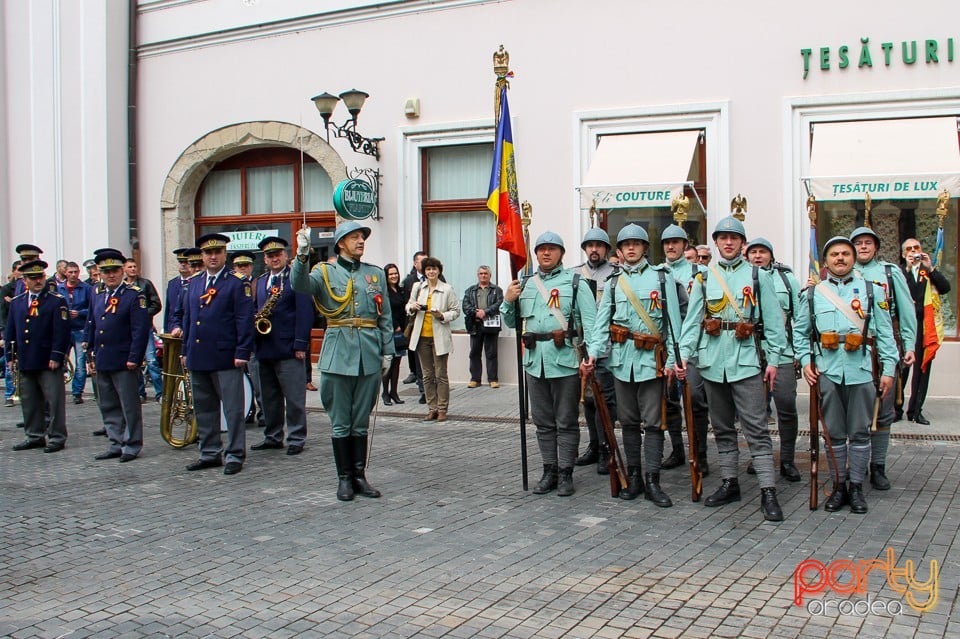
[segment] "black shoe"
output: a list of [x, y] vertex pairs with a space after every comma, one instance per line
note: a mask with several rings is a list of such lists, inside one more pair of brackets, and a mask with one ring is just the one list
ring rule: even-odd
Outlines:
[[107, 452], [96, 455], [94, 459], [97, 460], [106, 460], [120, 458], [122, 455], [122, 453], [118, 451], [107, 451]]
[[870, 464], [870, 482], [874, 489], [884, 491], [891, 489], [891, 485], [885, 474], [885, 464]]
[[80, 395], [74, 395], [73, 398], [73, 403], [76, 404], [83, 404], [84, 402], [83, 397]]
[[302, 445], [291, 445], [287, 447], [286, 455], [291, 456], [298, 455], [303, 452], [304, 446]]
[[414, 373], [410, 373], [407, 377], [405, 377], [402, 383], [404, 384], [408, 384], [415, 383], [417, 380], [416, 376]]
[[543, 467], [544, 471], [542, 477], [533, 489], [532, 493], [537, 495], [546, 494], [557, 488], [558, 482], [558, 473], [557, 466], [550, 464], [545, 464]]
[[780, 473], [783, 478], [790, 482], [799, 482], [801, 479], [801, 474], [793, 462], [781, 462], [780, 467]]
[[897, 422], [902, 421], [904, 415], [902, 410], [896, 410], [893, 422]]
[[611, 454], [609, 448], [605, 442], [599, 443], [597, 461], [597, 474], [602, 475], [609, 475], [609, 470], [608, 466]]
[[738, 479], [733, 478], [731, 479], [723, 479], [721, 486], [713, 494], [706, 498], [704, 505], [708, 507], [715, 507], [724, 505], [730, 503], [740, 501], [741, 497]]
[[7, 398], [6, 400], [5, 398], [4, 406], [7, 407], [14, 407], [14, 402], [11, 398]]
[[660, 478], [659, 473], [648, 473], [644, 476], [646, 480], [644, 494], [645, 499], [652, 502], [657, 506], [663, 508], [672, 507], [672, 502], [668, 496], [663, 492], [659, 484]]
[[563, 497], [573, 495], [575, 491], [572, 474], [573, 474], [573, 468], [565, 468], [559, 470], [559, 474], [557, 486], [557, 495]]
[[701, 474], [702, 477], [707, 477], [710, 473], [709, 466], [706, 454], [700, 456], [699, 462]]
[[43, 448], [43, 453], [55, 453], [60, 451], [65, 448], [65, 444], [61, 443], [57, 444], [52, 444], [52, 443]]
[[30, 440], [29, 439], [22, 442], [13, 446], [11, 450], [19, 451], [37, 448], [43, 448], [46, 446], [46, 442], [44, 438], [40, 438], [36, 439]]
[[917, 424], [924, 425], [930, 425], [930, 421], [920, 412], [911, 420]]
[[233, 475], [241, 472], [242, 468], [242, 463], [238, 462], [228, 462], [225, 466], [223, 472], [224, 475]]
[[645, 492], [645, 487], [640, 466], [629, 466], [627, 476], [628, 484], [622, 488], [619, 494], [619, 499], [630, 500], [635, 500], [640, 494]]
[[107, 436], [107, 434], [105, 428], [100, 429], [92, 432], [92, 435], [97, 436]]
[[784, 519], [782, 510], [777, 500], [776, 489], [772, 487], [761, 488], [761, 511], [765, 520], [767, 521], [780, 522]]
[[389, 395], [387, 394], [382, 394], [381, 397], [383, 405], [387, 406], [391, 406], [393, 404], [391, 399]]
[[187, 466], [185, 470], [192, 471], [197, 471], [209, 468], [219, 467], [223, 465], [221, 458], [219, 457], [212, 459], [201, 459]]
[[582, 455], [579, 456], [575, 461], [575, 466], [585, 466], [598, 462], [598, 442], [591, 441]]
[[669, 456], [661, 462], [661, 468], [665, 470], [673, 469], [682, 465], [685, 463], [685, 456], [683, 450], [679, 446], [675, 446]]
[[255, 451], [270, 449], [280, 449], [284, 448], [283, 442], [279, 442], [267, 440], [263, 440], [263, 441], [257, 444], [250, 446], [251, 450], [257, 450]]
[[390, 398], [394, 404], [400, 405], [405, 403], [405, 401], [400, 399], [397, 393], [390, 393]]
[[752, 460], [748, 463], [748, 465], [746, 469], [746, 473], [750, 475], [755, 475], [757, 474], [754, 466]]
[[849, 501], [850, 511], [855, 514], [863, 514], [867, 513], [868, 509], [863, 493], [861, 484], [849, 483]]
[[141, 395], [139, 399], [141, 404], [146, 404], [148, 400], [146, 395]]
[[835, 487], [824, 506], [825, 511], [830, 512], [834, 512], [839, 511], [842, 507], [848, 503], [848, 496], [846, 482], [842, 482]]
[[137, 455], [128, 453], [123, 453], [119, 459], [120, 463], [125, 463], [137, 459]]
[[421, 393], [420, 397], [418, 401], [419, 404], [426, 404], [426, 401], [425, 394]]

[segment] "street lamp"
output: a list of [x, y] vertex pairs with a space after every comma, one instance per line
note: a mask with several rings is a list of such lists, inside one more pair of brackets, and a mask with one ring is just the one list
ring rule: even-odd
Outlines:
[[[379, 161], [379, 148], [378, 143], [385, 138], [367, 138], [356, 131], [357, 118], [369, 94], [359, 90], [353, 89], [344, 92], [337, 96], [324, 92], [312, 98], [314, 103], [324, 122], [328, 144], [332, 125], [335, 137], [347, 139], [353, 151], [371, 155]], [[342, 100], [351, 116], [342, 126], [330, 121], [337, 104]]]

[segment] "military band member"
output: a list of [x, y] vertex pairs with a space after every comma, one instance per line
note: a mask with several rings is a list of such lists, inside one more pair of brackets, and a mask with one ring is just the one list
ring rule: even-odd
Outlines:
[[[256, 420], [259, 427], [264, 428], [265, 424], [262, 395], [260, 383], [259, 364], [255, 347], [247, 364], [246, 369], [250, 377], [253, 390], [255, 409], [250, 421]], [[242, 250], [234, 252], [230, 258], [230, 262], [234, 272], [240, 276], [247, 282], [254, 283], [253, 275], [255, 256], [251, 251]], [[256, 289], [253, 288], [255, 311], [257, 306]]]
[[307, 355], [313, 318], [313, 302], [309, 295], [295, 291], [290, 284], [288, 241], [278, 237], [266, 237], [259, 244], [268, 270], [254, 282], [257, 330], [255, 337], [255, 346], [259, 383], [262, 395], [265, 429], [263, 441], [251, 447], [255, 450], [284, 448], [284, 426], [286, 422], [287, 455], [298, 455], [304, 448], [307, 432], [305, 407], [306, 387], [304, 360]]
[[365, 478], [370, 414], [377, 400], [380, 378], [389, 369], [395, 352], [392, 320], [386, 278], [381, 268], [361, 261], [371, 229], [352, 220], [338, 225], [334, 235], [335, 261], [318, 265], [308, 273], [308, 257], [310, 249], [309, 227], [297, 232], [297, 256], [292, 265], [289, 279], [295, 291], [309, 294], [328, 322], [319, 361], [321, 401], [331, 421], [333, 449], [338, 475], [337, 499], [350, 502], [356, 493], [375, 498], [381, 495]]
[[123, 269], [125, 259], [120, 251], [110, 249], [97, 252], [97, 263], [102, 280], [101, 290], [93, 295], [82, 347], [87, 351], [90, 373], [96, 371], [95, 382], [98, 392], [98, 404], [110, 446], [107, 451], [94, 457], [99, 460], [119, 458], [120, 462], [130, 462], [140, 454], [143, 442], [143, 425], [141, 405], [138, 393], [138, 375], [150, 335], [151, 321], [144, 292], [134, 285], [125, 283]]
[[177, 260], [178, 276], [171, 279], [167, 283], [164, 307], [164, 316], [163, 329], [165, 333], [169, 333], [173, 328], [175, 315], [181, 303], [181, 298], [190, 280], [197, 271], [189, 264], [187, 255], [188, 247], [183, 247], [173, 250]]
[[[589, 287], [580, 274], [563, 268], [561, 261], [565, 251], [562, 239], [558, 234], [548, 231], [537, 237], [534, 248], [538, 268], [535, 274], [522, 283], [515, 279], [505, 291], [501, 312], [507, 326], [520, 330], [524, 346], [523, 363], [530, 400], [531, 417], [537, 428], [537, 439], [544, 467], [543, 476], [533, 490], [533, 494], [545, 494], [555, 489], [560, 497], [574, 495], [573, 470], [579, 443], [579, 406], [580, 386], [578, 372], [590, 373], [603, 348], [595, 343], [594, 326], [597, 305]], [[572, 340], [578, 328], [582, 328], [588, 355], [581, 365]], [[514, 302], [519, 299], [520, 317], [517, 316]]]
[[[183, 337], [182, 358], [185, 368], [190, 371], [195, 413], [200, 437], [200, 459], [186, 467], [188, 471], [223, 466], [221, 452], [225, 453], [224, 475], [240, 473], [246, 456], [243, 371], [253, 349], [253, 306], [251, 285], [226, 267], [226, 248], [230, 238], [221, 234], [211, 233], [198, 238], [197, 243], [202, 252], [205, 270], [190, 281], [182, 301], [182, 324], [174, 328], [172, 335]], [[223, 450], [220, 427], [221, 405], [227, 422], [228, 445]]]
[[797, 279], [786, 265], [774, 261], [773, 244], [763, 237], [757, 237], [747, 244], [747, 260], [752, 264], [772, 273], [776, 296], [782, 311], [785, 331], [787, 338], [781, 362], [773, 388], [770, 392], [777, 411], [777, 423], [780, 440], [780, 475], [789, 482], [798, 482], [802, 478], [795, 464], [795, 452], [798, 433], [798, 418], [796, 398], [797, 376], [795, 365], [796, 358], [793, 348], [793, 326], [796, 310], [800, 302], [800, 286]]
[[[856, 247], [847, 237], [840, 236], [829, 239], [824, 247], [824, 262], [828, 272], [827, 279], [805, 290], [798, 305], [794, 341], [807, 384], [818, 384], [822, 398], [822, 417], [828, 431], [833, 454], [826, 457], [838, 479], [824, 509], [833, 513], [849, 503], [851, 512], [860, 514], [868, 512], [862, 486], [870, 457], [870, 431], [874, 405], [878, 392], [886, 396], [892, 391], [898, 354], [883, 288], [863, 279], [854, 269]], [[880, 378], [874, 379], [872, 357], [879, 358]]]
[[[587, 256], [586, 262], [573, 268], [574, 272], [580, 273], [585, 283], [589, 285], [599, 305], [607, 280], [613, 273], [616, 267], [607, 259], [612, 251], [608, 234], [602, 228], [591, 228], [584, 236], [580, 246]], [[602, 427], [598, 426], [595, 401], [591, 393], [584, 401], [584, 414], [588, 432], [589, 442], [585, 451], [575, 462], [575, 466], [584, 466], [596, 463], [598, 474], [607, 474], [609, 451], [602, 432]], [[613, 376], [607, 366], [610, 349], [609, 341], [605, 350], [597, 360], [595, 374], [603, 393], [611, 420], [616, 421], [616, 395]]]
[[249, 282], [253, 282], [253, 274], [255, 257], [253, 253], [249, 251], [243, 250], [234, 253], [232, 257], [231, 262], [234, 272], [242, 276]]
[[[628, 486], [619, 493], [622, 499], [633, 500], [642, 492], [647, 500], [660, 507], [670, 507], [673, 503], [660, 487], [660, 468], [664, 445], [662, 402], [672, 377], [674, 362], [673, 342], [680, 329], [680, 313], [674, 280], [667, 269], [661, 265], [650, 265], [646, 258], [649, 242], [647, 231], [635, 224], [627, 224], [617, 235], [617, 248], [622, 257], [621, 266], [609, 281], [598, 309], [595, 327], [596, 341], [602, 344], [613, 342], [608, 364], [614, 377], [628, 473]], [[646, 464], [646, 474], [642, 473], [641, 455]], [[646, 441], [641, 437], [642, 430], [646, 435]]]
[[[864, 279], [880, 286], [884, 293], [887, 311], [893, 323], [899, 330], [894, 339], [898, 349], [898, 358], [907, 369], [916, 362], [915, 347], [917, 332], [917, 319], [914, 304], [905, 275], [898, 265], [879, 260], [877, 256], [880, 246], [880, 237], [868, 227], [854, 229], [849, 238], [855, 248], [856, 262], [854, 267]], [[895, 407], [896, 393], [888, 393], [881, 404], [876, 430], [870, 433], [871, 450], [870, 471], [870, 483], [876, 490], [889, 490], [891, 484], [886, 476], [886, 463], [889, 446], [891, 425], [895, 419]]]
[[[20, 380], [19, 387], [26, 437], [25, 441], [14, 446], [14, 451], [42, 447], [46, 453], [58, 452], [64, 448], [67, 435], [65, 416], [65, 388], [62, 372], [63, 361], [71, 340], [67, 303], [59, 294], [50, 291], [45, 274], [46, 262], [37, 259], [21, 264], [20, 271], [23, 276], [25, 291], [11, 299], [4, 336], [6, 346], [18, 363]], [[50, 421], [45, 420], [45, 402], [49, 408]]]
[[[32, 244], [20, 244], [14, 249], [22, 263], [40, 260], [40, 257], [43, 252], [40, 248]], [[22, 278], [14, 283], [14, 295], [19, 295], [27, 290], [26, 283]], [[45, 286], [51, 292], [57, 293], [56, 279], [52, 276], [45, 280]]]
[[[783, 516], [776, 493], [771, 441], [766, 422], [766, 390], [775, 383], [786, 340], [780, 310], [770, 273], [751, 266], [741, 256], [746, 240], [746, 232], [741, 222], [732, 216], [720, 220], [712, 235], [719, 254], [717, 262], [698, 275], [691, 291], [687, 315], [680, 339], [681, 364], [677, 368], [677, 375], [684, 376], [687, 361], [694, 357], [704, 381], [717, 445], [722, 482], [717, 491], [705, 500], [705, 506], [714, 507], [741, 500], [738, 476], [739, 453], [734, 416], [739, 415], [741, 428], [747, 441], [761, 490], [761, 510], [765, 520], [782, 522]], [[761, 350], [759, 330], [762, 326], [769, 352]]]
[[[687, 232], [679, 225], [671, 224], [665, 228], [661, 235], [661, 245], [665, 258], [664, 266], [668, 267], [670, 272], [676, 283], [680, 310], [680, 323], [686, 317], [689, 295], [697, 274], [706, 271], [706, 267], [699, 264], [696, 259], [696, 247], [692, 247], [689, 243]], [[694, 425], [696, 429], [700, 469], [703, 477], [709, 476], [709, 468], [707, 458], [707, 443], [709, 416], [704, 384], [695, 365], [687, 368], [686, 382], [690, 390]], [[662, 461], [661, 468], [666, 470], [678, 467], [686, 462], [682, 439], [683, 425], [681, 398], [681, 390], [678, 383], [672, 383], [667, 398], [667, 429], [670, 436], [672, 448], [670, 456]], [[691, 248], [693, 252], [693, 260], [687, 258], [687, 252]]]

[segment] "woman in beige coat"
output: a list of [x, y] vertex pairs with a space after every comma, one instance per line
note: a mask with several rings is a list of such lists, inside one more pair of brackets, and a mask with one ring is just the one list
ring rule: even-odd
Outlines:
[[424, 389], [429, 411], [424, 421], [446, 422], [449, 403], [449, 381], [447, 371], [447, 359], [453, 348], [450, 323], [460, 316], [460, 301], [452, 286], [439, 280], [443, 268], [442, 263], [434, 257], [426, 257], [422, 262], [422, 270], [425, 277], [424, 281], [414, 285], [406, 308], [409, 315], [414, 316], [409, 348], [416, 350], [422, 369]]

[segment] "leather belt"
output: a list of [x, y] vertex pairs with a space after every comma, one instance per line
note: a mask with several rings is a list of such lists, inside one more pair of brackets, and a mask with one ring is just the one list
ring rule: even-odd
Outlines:
[[374, 329], [378, 328], [378, 324], [377, 320], [362, 318], [348, 318], [344, 319], [327, 319], [327, 328], [363, 328]]

